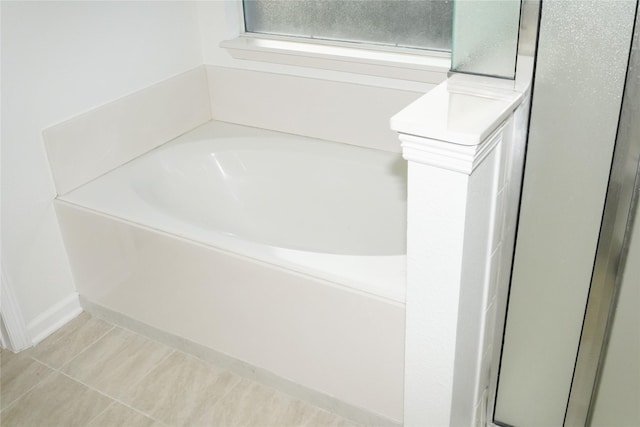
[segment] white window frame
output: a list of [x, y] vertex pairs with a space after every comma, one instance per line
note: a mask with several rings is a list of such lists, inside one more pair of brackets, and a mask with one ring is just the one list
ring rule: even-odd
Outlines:
[[242, 1], [237, 0], [229, 12], [237, 14], [239, 33], [236, 37], [221, 42], [220, 46], [226, 49], [235, 59], [265, 62], [366, 75], [425, 83], [438, 84], [445, 80], [450, 69], [451, 57], [450, 53], [406, 48], [390, 47], [344, 42], [271, 35], [246, 32], [244, 26], [244, 13]]

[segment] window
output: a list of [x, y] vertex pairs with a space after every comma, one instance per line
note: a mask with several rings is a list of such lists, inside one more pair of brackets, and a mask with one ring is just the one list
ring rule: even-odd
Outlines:
[[359, 43], [374, 45], [392, 46], [441, 51], [451, 51], [451, 35], [453, 0], [259, 0], [244, 0], [244, 10], [245, 28], [247, 32]]
[[[254, 61], [248, 67], [255, 68], [257, 62], [271, 63], [260, 68], [273, 71], [273, 64], [301, 67], [287, 71], [296, 74], [303, 67], [305, 75], [323, 78], [353, 79], [348, 74], [366, 75], [386, 80], [370, 80], [370, 84], [391, 87], [413, 88], [420, 91], [429, 90], [424, 84], [438, 84], [445, 80], [450, 67], [453, 12], [453, 0], [241, 0], [236, 0], [244, 9], [244, 32], [237, 37], [220, 42], [220, 46], [226, 49], [235, 60]], [[329, 76], [325, 71], [347, 73]]]

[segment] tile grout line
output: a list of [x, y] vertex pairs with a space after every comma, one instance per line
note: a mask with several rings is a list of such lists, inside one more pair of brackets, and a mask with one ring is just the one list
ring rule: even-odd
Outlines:
[[86, 424], [90, 427], [91, 423], [103, 414], [111, 407], [116, 403], [115, 401], [111, 401], [105, 408], [89, 420]]
[[66, 363], [61, 366], [57, 371], [66, 377], [108, 398], [113, 402], [116, 402], [122, 405], [163, 425], [167, 425], [165, 423], [149, 414], [124, 402], [118, 398], [111, 396], [84, 382], [62, 371], [62, 369], [68, 366], [78, 357], [110, 332], [114, 331], [116, 329], [120, 329], [149, 341], [160, 344], [169, 350], [165, 356], [161, 358], [149, 368], [147, 372], [134, 384], [131, 387], [139, 384], [156, 368], [177, 351], [169, 346], [125, 328], [113, 324], [102, 319], [101, 319], [112, 326], [110, 329]]
[[[200, 362], [209, 369], [216, 372], [216, 376], [226, 373], [239, 377], [240, 381], [224, 392], [214, 404], [216, 406], [237, 388], [243, 381], [258, 384], [284, 397], [292, 402], [297, 401], [314, 409], [315, 414], [298, 427], [310, 426], [317, 414], [321, 412], [326, 412], [332, 415], [336, 415], [331, 412], [272, 387], [262, 384], [254, 379], [246, 377], [226, 368], [219, 366], [208, 360], [179, 348], [174, 347], [156, 339], [99, 318], [110, 326], [108, 330], [87, 344], [75, 355], [65, 362], [58, 368], [51, 366], [31, 355], [26, 357], [50, 370], [47, 374], [34, 385], [11, 402], [4, 410], [11, 408], [48, 378], [57, 373], [82, 386], [108, 399], [108, 403], [105, 408], [89, 420], [88, 424], [93, 422], [117, 403], [163, 426], [168, 427], [167, 424], [148, 413], [107, 394], [90, 385], [86, 384], [82, 381], [62, 371], [72, 365], [73, 361], [83, 354], [107, 335], [115, 330], [120, 329], [144, 339], [163, 346], [169, 350], [165, 356], [149, 367], [141, 378], [132, 385], [133, 387], [143, 382], [152, 372], [173, 355], [177, 353]], [[49, 345], [54, 345], [66, 337], [61, 337]]]
[[[65, 362], [58, 368], [55, 367], [42, 360], [38, 359], [36, 356], [30, 355], [26, 356], [33, 360], [47, 367], [56, 371], [59, 371], [85, 351], [96, 343], [114, 329], [116, 326], [107, 322], [104, 322], [109, 324], [111, 327], [106, 331], [88, 344], [84, 347], [75, 355]], [[63, 339], [62, 337], [57, 340], [53, 341], [50, 345], [52, 346]], [[27, 350], [33, 350], [37, 345]]]
[[[112, 327], [94, 341], [93, 341], [81, 350], [78, 354], [74, 356], [68, 361], [64, 363], [58, 368], [55, 367], [31, 355], [26, 356], [26, 357], [50, 370], [50, 371], [35, 384], [15, 399], [5, 408], [0, 413], [1, 413], [13, 406], [47, 379], [56, 373], [61, 374], [86, 387], [92, 388], [91, 387], [65, 374], [61, 369], [64, 367], [98, 341], [116, 327], [112, 325]], [[55, 344], [62, 339], [62, 337], [54, 341], [53, 341], [51, 345]]]
[[48, 378], [53, 375], [56, 371], [55, 369], [36, 359], [31, 356], [26, 356], [33, 361], [45, 367], [52, 372], [49, 372], [40, 379], [31, 387], [10, 402], [4, 409], [0, 410], [0, 414], [4, 413], [7, 410], [16, 404], [20, 400], [28, 394]]
[[[230, 369], [222, 367], [209, 360], [187, 351], [181, 348], [177, 348], [167, 344], [153, 337], [150, 337], [124, 326], [116, 325], [114, 326], [136, 335], [167, 347], [173, 351], [153, 366], [137, 384], [141, 383], [149, 373], [163, 362], [174, 353], [179, 353], [185, 356], [196, 360], [202, 363], [208, 368], [212, 368], [223, 373], [229, 373], [237, 377], [241, 380], [219, 397], [214, 406], [218, 405], [219, 402], [226, 397], [244, 381], [248, 381], [250, 383], [259, 385], [277, 393], [292, 401], [298, 401], [313, 408], [316, 412], [315, 417], [318, 413], [325, 412], [331, 415], [347, 420], [351, 423], [355, 423], [331, 411], [317, 406], [300, 398], [291, 395], [274, 387], [264, 384], [254, 378], [237, 373]], [[128, 407], [146, 415], [164, 425], [162, 421], [155, 419], [151, 415], [139, 410], [116, 399], [115, 400]], [[312, 416], [305, 424], [297, 427], [308, 427], [313, 420]], [[364, 425], [356, 424], [359, 426], [364, 427]], [[106, 319], [101, 319], [109, 323]]]
[[[217, 399], [213, 406], [215, 406], [224, 398], [239, 386], [242, 381], [252, 381], [225, 369], [219, 368], [201, 359], [194, 355], [167, 345], [151, 338], [149, 338], [134, 331], [129, 331], [144, 338], [149, 339], [157, 343], [162, 344], [171, 349], [171, 352], [150, 369], [136, 384], [139, 384], [143, 382], [151, 372], [171, 356], [178, 353], [190, 358], [194, 359], [204, 364], [208, 368], [217, 368], [216, 370], [220, 371], [220, 374], [225, 373], [229, 373], [239, 378], [239, 381]], [[156, 419], [152, 415], [123, 402], [117, 399], [113, 399], [125, 406], [147, 416], [155, 421], [159, 422], [164, 426], [168, 426], [164, 421]], [[216, 377], [219, 376], [217, 373]]]
[[94, 417], [90, 422], [92, 421], [104, 412], [111, 406], [115, 403], [120, 404], [140, 414], [164, 425], [165, 423], [155, 418], [151, 415], [124, 402], [118, 398], [111, 396], [100, 390], [77, 379], [61, 371], [57, 371], [58, 373], [90, 390], [95, 392], [109, 399], [112, 402], [102, 412]]
[[[70, 365], [76, 359], [108, 334], [117, 328], [121, 329], [145, 339], [167, 347], [170, 351], [162, 358], [155, 363], [136, 384], [139, 384], [152, 371], [178, 350], [174, 349], [167, 345], [146, 337], [137, 333], [105, 321], [111, 326], [109, 329], [88, 344], [74, 356], [58, 368], [50, 365], [30, 355], [27, 357], [53, 371], [49, 373], [32, 387], [13, 401], [5, 410], [12, 406], [35, 388], [47, 378], [56, 373], [57, 373], [107, 398], [111, 401], [107, 407], [88, 422], [90, 423], [107, 410], [111, 406], [116, 402], [130, 409], [163, 425], [167, 424], [138, 409], [87, 384], [78, 379], [67, 374], [62, 369]], [[62, 337], [50, 343], [52, 345], [64, 338]]]
[[168, 427], [165, 423], [146, 413], [119, 400], [105, 394], [84, 384], [80, 383], [81, 384], [100, 394], [109, 398], [111, 402], [106, 408], [94, 417], [88, 422], [87, 421], [87, 426], [90, 426], [93, 421], [94, 421], [108, 410], [108, 409], [117, 404], [119, 404], [133, 411], [138, 414], [150, 419], [155, 423], [159, 423], [163, 426], [167, 426]]
[[[74, 317], [62, 326], [60, 327], [51, 334], [40, 341], [34, 345], [25, 350], [27, 351], [32, 350], [43, 343], [48, 339], [52, 338], [55, 334], [59, 332], [66, 327], [71, 323], [77, 320], [84, 314], [88, 315], [89, 319], [84, 323], [86, 324], [92, 318], [90, 314], [83, 311], [82, 311], [78, 315]], [[56, 339], [52, 341], [49, 345], [52, 346], [60, 341], [65, 338], [65, 336], [61, 336]]]
[[[162, 341], [154, 337], [151, 337], [122, 325], [115, 324], [103, 317], [97, 316], [97, 318], [113, 326], [113, 328], [118, 328], [148, 340], [169, 348], [171, 351], [166, 357], [158, 361], [136, 384], [140, 384], [150, 373], [174, 353], [179, 353], [187, 357], [198, 361], [202, 363], [209, 369], [214, 369], [223, 373], [228, 373], [237, 377], [241, 380], [219, 397], [214, 406], [228, 395], [240, 385], [244, 381], [245, 381], [265, 387], [293, 401], [298, 401], [313, 408], [318, 412], [326, 412], [333, 415], [338, 416], [338, 415], [328, 410], [319, 407], [311, 403], [297, 397], [291, 395], [274, 387], [264, 384], [252, 377], [240, 374], [230, 369], [220, 366], [213, 362], [197, 355], [189, 352], [182, 348], [177, 348]], [[137, 410], [137, 409], [116, 399], [115, 400], [132, 409]], [[146, 415], [151, 416], [143, 411], [137, 411]], [[94, 318], [92, 314], [89, 315]]]
[[170, 347], [129, 330], [107, 322], [112, 325], [112, 328], [104, 334], [98, 339], [66, 363], [62, 365], [60, 369], [56, 369], [59, 373], [72, 380], [108, 398], [113, 401], [121, 404], [124, 406], [150, 418], [155, 421], [160, 422], [164, 425], [162, 421], [158, 420], [145, 412], [133, 407], [117, 398], [109, 395], [86, 383], [62, 371], [63, 368], [66, 367], [74, 360], [110, 332], [116, 329], [120, 329], [136, 335], [144, 339], [161, 344], [170, 350], [167, 354], [150, 367], [146, 373], [134, 384], [131, 387], [139, 384], [158, 366], [170, 357], [176, 350]]
[[[188, 352], [183, 349], [173, 347], [155, 338], [147, 336], [123, 326], [114, 325], [114, 328], [118, 328], [126, 331], [148, 340], [166, 347], [171, 350], [167, 355], [150, 368], [148, 372], [136, 383], [136, 385], [142, 383], [147, 376], [155, 369], [171, 356], [176, 353], [182, 354], [187, 357], [198, 361], [205, 365], [209, 369], [220, 371], [220, 373], [228, 373], [238, 377], [240, 381], [220, 396], [217, 402], [225, 397], [238, 386], [243, 381], [248, 381], [252, 383], [261, 384], [253, 379], [252, 379], [236, 373], [231, 370], [221, 367], [213, 363], [194, 354]], [[148, 414], [116, 399], [113, 399], [128, 407], [146, 415], [163, 424], [163, 422], [152, 417]], [[112, 324], [104, 319], [100, 319], [106, 322]], [[278, 390], [274, 389], [278, 392], [283, 393]]]
[[[105, 412], [116, 403], [120, 404], [135, 412], [148, 418], [164, 426], [168, 426], [163, 421], [156, 418], [150, 414], [130, 405], [115, 397], [111, 396], [92, 386], [64, 372], [63, 369], [67, 367], [82, 354], [116, 328], [121, 329], [142, 338], [159, 344], [167, 348], [169, 352], [150, 367], [146, 373], [133, 386], [139, 384], [155, 369], [175, 353], [180, 353], [186, 356], [200, 361], [208, 367], [217, 368], [206, 361], [188, 353], [167, 345], [152, 338], [147, 337], [129, 329], [120, 327], [109, 322], [105, 322], [111, 326], [109, 329], [86, 345], [75, 355], [65, 362], [58, 368], [38, 359], [31, 355], [25, 357], [47, 368], [50, 371], [35, 384], [19, 396], [12, 400], [10, 404], [0, 412], [1, 413], [13, 406], [48, 378], [57, 373], [82, 386], [99, 394], [109, 400], [109, 404], [99, 413], [88, 422], [88, 425]], [[238, 386], [239, 383], [220, 396], [220, 400], [225, 397]], [[49, 345], [54, 345], [66, 337], [60, 337]], [[225, 369], [219, 368], [217, 369], [223, 372], [228, 372], [236, 376], [236, 374]], [[238, 376], [241, 381], [246, 379]]]
[[74, 356], [70, 359], [65, 362], [58, 369], [61, 373], [63, 368], [64, 368], [85, 352], [94, 345], [115, 329], [117, 327], [114, 325], [109, 323], [111, 326], [111, 328], [104, 332], [104, 333], [88, 344], [80, 351]]

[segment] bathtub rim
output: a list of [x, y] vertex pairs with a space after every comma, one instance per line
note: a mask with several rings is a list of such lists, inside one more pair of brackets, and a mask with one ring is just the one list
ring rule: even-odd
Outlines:
[[[271, 138], [282, 139], [289, 144], [300, 139], [307, 141], [318, 147], [329, 144], [348, 150], [364, 151], [372, 154], [377, 161], [394, 162], [393, 156], [404, 162], [399, 154], [345, 143], [216, 120], [209, 120], [117, 167], [69, 192], [56, 197], [56, 201], [63, 202], [152, 230], [249, 259], [319, 280], [326, 284], [334, 285], [403, 305], [406, 298], [406, 254], [376, 255], [349, 255], [307, 251], [268, 245], [237, 236], [230, 236], [219, 230], [207, 229], [151, 205], [137, 194], [130, 181], [137, 162], [144, 162], [144, 157], [156, 155], [166, 149], [172, 149], [182, 144], [199, 143], [203, 140], [221, 138]], [[82, 189], [93, 184], [108, 189], [111, 183], [124, 186], [116, 196], [124, 198], [118, 200], [114, 209], [109, 206], [110, 200], [91, 197], [83, 200]], [[146, 223], [147, 215], [155, 213], [156, 222]], [[120, 211], [128, 202], [135, 207], [131, 210]], [[353, 257], [353, 264], [344, 263], [345, 257]], [[305, 254], [318, 256], [310, 261]], [[246, 244], [248, 252], [243, 253], [242, 244]], [[313, 265], [317, 259], [321, 263]], [[337, 270], [331, 271], [334, 266]]]

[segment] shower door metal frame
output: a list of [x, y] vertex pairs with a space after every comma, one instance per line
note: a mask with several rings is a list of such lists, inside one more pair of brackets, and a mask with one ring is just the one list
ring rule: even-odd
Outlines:
[[584, 426], [589, 425], [593, 409], [593, 405], [617, 302], [617, 296], [626, 259], [630, 224], [638, 204], [638, 194], [640, 190], [640, 123], [637, 119], [640, 115], [640, 9], [636, 0], [636, 15], [625, 84], [610, 176], [597, 250], [574, 373], [564, 422], [564, 426]]

